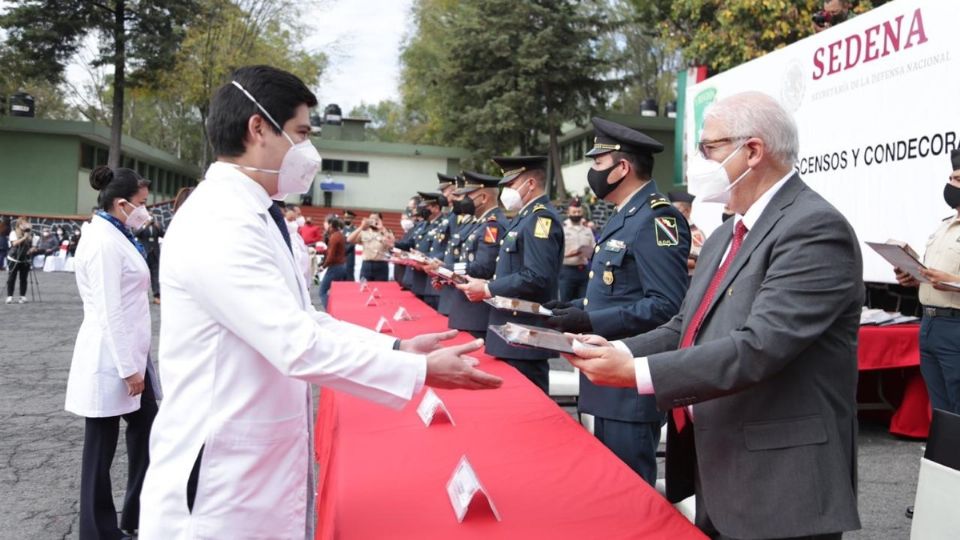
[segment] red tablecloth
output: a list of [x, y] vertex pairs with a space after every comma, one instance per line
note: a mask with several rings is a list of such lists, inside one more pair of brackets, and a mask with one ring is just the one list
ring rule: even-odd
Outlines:
[[[415, 414], [420, 395], [399, 412], [329, 391], [322, 392], [317, 429], [317, 453], [321, 463], [318, 538], [362, 539], [373, 538], [654, 538], [673, 539], [704, 538], [681, 514], [513, 368], [479, 353], [482, 368], [505, 378], [504, 386], [491, 392], [439, 391], [457, 425], [442, 423], [426, 428]], [[356, 282], [333, 283], [329, 306], [333, 316], [372, 328], [382, 315], [388, 318], [398, 338], [446, 329], [446, 319], [392, 283], [371, 283], [381, 294], [377, 306], [365, 306], [371, 292], [360, 292]], [[502, 515], [499, 523], [489, 513], [472, 510], [463, 523], [458, 525], [444, 487], [461, 456], [466, 453]], [[402, 304], [417, 320], [394, 322], [392, 316]], [[463, 334], [457, 340], [468, 341], [470, 336]]]
[[[867, 378], [875, 381], [879, 387], [885, 387], [887, 394], [903, 394], [896, 406], [890, 425], [890, 432], [899, 435], [918, 438], [927, 438], [931, 414], [928, 395], [919, 370], [919, 324], [905, 324], [885, 327], [865, 326], [859, 329], [858, 362], [861, 373], [861, 386]], [[897, 370], [890, 376], [877, 372], [881, 370]]]

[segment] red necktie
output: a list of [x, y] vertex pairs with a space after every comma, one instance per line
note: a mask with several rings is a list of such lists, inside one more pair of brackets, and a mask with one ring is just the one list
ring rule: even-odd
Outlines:
[[[714, 275], [680, 343], [680, 349], [688, 348], [693, 345], [697, 334], [703, 322], [719, 286], [738, 251], [747, 232], [747, 229], [741, 218], [736, 224], [729, 251]], [[686, 412], [684, 407], [676, 407], [672, 411], [677, 432], [682, 431], [686, 424]]]

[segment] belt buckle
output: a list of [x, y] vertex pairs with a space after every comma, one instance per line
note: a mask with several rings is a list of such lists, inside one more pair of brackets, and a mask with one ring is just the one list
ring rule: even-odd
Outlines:
[[936, 317], [937, 315], [937, 308], [933, 307], [924, 307], [923, 310], [924, 316], [929, 317]]

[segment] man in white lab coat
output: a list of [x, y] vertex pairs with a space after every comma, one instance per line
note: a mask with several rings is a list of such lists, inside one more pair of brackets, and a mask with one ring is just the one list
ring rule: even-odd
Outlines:
[[[309, 140], [308, 110], [317, 103], [313, 94], [294, 75], [264, 66], [240, 68], [213, 96], [207, 128], [217, 158], [167, 230], [161, 262], [161, 289], [160, 375], [167, 395], [154, 424], [150, 448], [151, 462], [142, 493], [141, 540], [162, 540], [214, 538], [313, 538], [310, 382], [394, 407], [402, 406], [426, 384], [446, 388], [495, 388], [502, 381], [475, 369], [469, 358], [460, 355], [476, 350], [483, 342], [441, 349], [438, 343], [453, 334], [433, 334], [402, 341], [336, 320], [313, 309], [304, 279], [292, 256], [287, 229], [273, 199], [307, 191], [319, 165], [319, 156]], [[223, 242], [223, 230], [232, 235]]]

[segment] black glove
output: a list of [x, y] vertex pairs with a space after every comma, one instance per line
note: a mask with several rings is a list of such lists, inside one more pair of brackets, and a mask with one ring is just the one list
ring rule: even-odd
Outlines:
[[560, 331], [574, 333], [587, 333], [592, 332], [593, 328], [588, 314], [584, 310], [573, 307], [553, 309], [554, 316], [550, 317], [547, 322], [547, 326]]
[[572, 303], [567, 301], [553, 300], [540, 304], [545, 308], [551, 310], [568, 308], [572, 307]]

